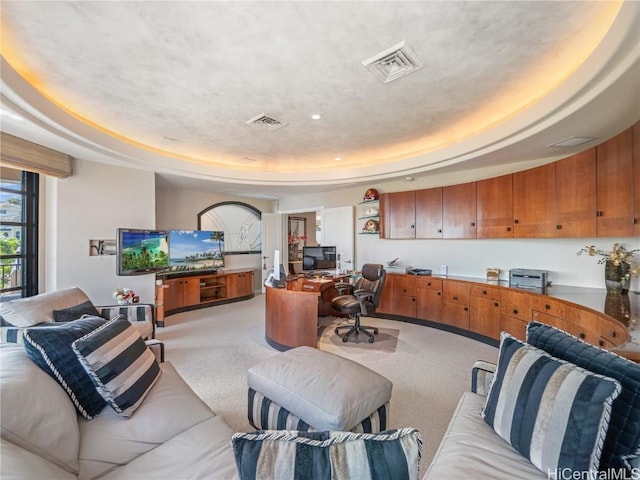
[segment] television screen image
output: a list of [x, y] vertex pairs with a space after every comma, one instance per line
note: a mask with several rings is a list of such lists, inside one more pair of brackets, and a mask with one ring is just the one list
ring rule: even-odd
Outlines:
[[169, 230], [169, 263], [171, 271], [204, 270], [214, 270], [218, 268], [224, 267], [224, 231], [186, 230]]
[[122, 276], [131, 275], [138, 275], [166, 270], [169, 266], [169, 255], [168, 232], [161, 230], [130, 229], [120, 228], [117, 232], [117, 274]]
[[303, 271], [318, 270], [327, 270], [336, 269], [337, 265], [337, 246], [324, 246], [326, 247], [317, 246], [313, 247], [303, 246]]

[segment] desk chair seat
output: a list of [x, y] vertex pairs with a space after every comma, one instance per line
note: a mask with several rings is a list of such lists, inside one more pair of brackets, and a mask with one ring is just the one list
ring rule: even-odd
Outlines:
[[[382, 265], [378, 264], [364, 264], [362, 270], [362, 277], [353, 285], [346, 284], [337, 286], [338, 291], [346, 292], [347, 294], [341, 295], [332, 300], [332, 308], [336, 311], [350, 316], [354, 321], [353, 325], [343, 325], [336, 327], [335, 333], [341, 335], [343, 342], [348, 341], [349, 337], [361, 333], [365, 334], [368, 338], [369, 343], [374, 343], [374, 335], [378, 334], [378, 328], [361, 325], [360, 318], [362, 314], [366, 315], [375, 312], [379, 302], [386, 277], [386, 273]], [[348, 329], [345, 333], [341, 334], [342, 329]]]

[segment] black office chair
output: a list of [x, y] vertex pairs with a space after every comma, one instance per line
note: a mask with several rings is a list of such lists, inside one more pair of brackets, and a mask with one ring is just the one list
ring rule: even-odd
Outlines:
[[[367, 342], [374, 343], [374, 334], [378, 334], [378, 328], [361, 325], [360, 320], [361, 315], [366, 315], [375, 312], [379, 302], [386, 277], [386, 272], [381, 264], [365, 264], [362, 268], [362, 277], [356, 281], [355, 285], [347, 284], [339, 284], [336, 286], [341, 295], [332, 300], [332, 308], [341, 313], [347, 314], [354, 319], [354, 325], [344, 325], [336, 327], [335, 333], [341, 335], [343, 342], [346, 342], [350, 336], [354, 334], [363, 333], [369, 337]], [[346, 333], [340, 334], [340, 329], [348, 329]], [[373, 329], [373, 335], [368, 329]]]

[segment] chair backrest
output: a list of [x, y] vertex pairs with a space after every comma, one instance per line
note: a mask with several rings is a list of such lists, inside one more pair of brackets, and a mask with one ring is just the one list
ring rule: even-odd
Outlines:
[[379, 303], [386, 278], [386, 272], [381, 264], [364, 264], [362, 268], [362, 277], [358, 279], [354, 287], [356, 290], [361, 289], [370, 291], [374, 293], [373, 306], [377, 307]]

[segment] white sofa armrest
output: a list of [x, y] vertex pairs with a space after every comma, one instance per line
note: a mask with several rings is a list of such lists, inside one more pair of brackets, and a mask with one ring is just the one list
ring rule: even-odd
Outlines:
[[472, 368], [472, 377], [471, 390], [472, 392], [483, 396], [487, 395], [496, 369], [496, 365], [492, 363], [484, 361], [477, 361]]
[[[140, 331], [143, 339], [151, 339], [155, 338], [156, 323], [155, 318], [155, 307], [151, 304], [133, 304], [129, 305], [116, 305], [96, 306], [101, 316], [107, 319], [111, 319], [120, 315], [135, 325]], [[141, 324], [138, 322], [147, 322], [147, 324]]]

